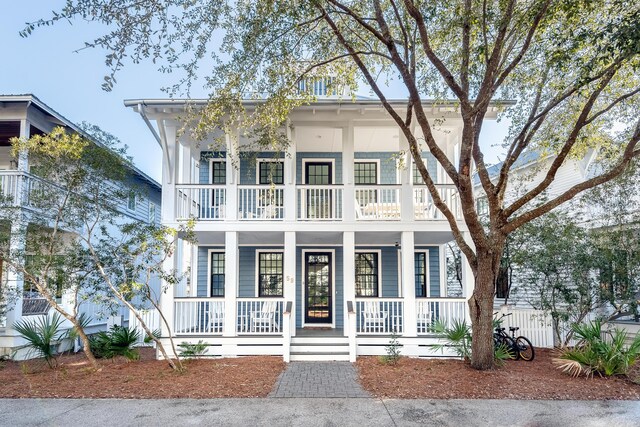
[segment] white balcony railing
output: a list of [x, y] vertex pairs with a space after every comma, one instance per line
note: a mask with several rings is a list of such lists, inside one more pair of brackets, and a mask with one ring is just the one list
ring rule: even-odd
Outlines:
[[[445, 217], [435, 205], [431, 194], [425, 185], [424, 186], [414, 187], [413, 191], [414, 219], [419, 220], [445, 220]], [[436, 186], [440, 197], [453, 213], [456, 219], [461, 220], [462, 216], [459, 197], [457, 190], [454, 185], [441, 184]]]
[[463, 298], [427, 298], [416, 300], [416, 308], [417, 330], [417, 334], [431, 334], [435, 332], [434, 326], [438, 321], [448, 326], [452, 326], [455, 320], [461, 322], [466, 319], [467, 307], [467, 301]]
[[242, 334], [261, 335], [282, 334], [283, 328], [283, 308], [284, 300], [281, 298], [239, 298], [237, 301], [237, 333]]
[[224, 220], [226, 211], [226, 189], [224, 185], [189, 185], [181, 184], [176, 186], [176, 219], [181, 220], [183, 219], [196, 218], [203, 220]]
[[297, 216], [298, 220], [309, 221], [322, 221], [341, 220], [343, 207], [343, 190], [342, 186], [304, 185], [297, 185]]
[[358, 185], [355, 189], [355, 198], [356, 220], [401, 220], [401, 194], [402, 186], [398, 185], [390, 185], [362, 186]]
[[223, 334], [224, 324], [225, 305], [223, 298], [176, 298], [174, 302], [174, 334], [179, 335], [219, 334]]
[[8, 170], [6, 171], [0, 171], [0, 203], [19, 205], [21, 200], [20, 193], [22, 177], [26, 174], [18, 171]]
[[238, 189], [238, 218], [241, 220], [284, 220], [284, 186], [257, 186], [240, 186]]
[[404, 329], [404, 301], [400, 298], [361, 298], [356, 300], [356, 334], [369, 334], [388, 335], [394, 332], [399, 335], [403, 333]]

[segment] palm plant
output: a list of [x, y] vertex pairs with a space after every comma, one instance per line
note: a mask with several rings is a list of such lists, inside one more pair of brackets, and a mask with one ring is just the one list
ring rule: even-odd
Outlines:
[[465, 360], [470, 360], [471, 354], [471, 331], [470, 327], [466, 322], [455, 319], [450, 327], [445, 323], [440, 320], [435, 321], [433, 328], [434, 332], [446, 343], [434, 345], [434, 349], [443, 351], [444, 349], [449, 347], [453, 349], [457, 355]]
[[139, 357], [138, 351], [132, 347], [139, 340], [139, 335], [138, 330], [115, 326], [109, 331], [103, 331], [93, 335], [90, 339], [90, 345], [97, 358], [112, 358], [118, 356], [123, 356], [130, 360], [137, 360]]
[[582, 375], [590, 377], [596, 374], [603, 376], [624, 375], [628, 373], [629, 369], [640, 357], [640, 336], [638, 336], [628, 344], [628, 333], [617, 328], [612, 331], [603, 332], [601, 320], [597, 320], [583, 324], [576, 324], [572, 326], [575, 336], [580, 339], [579, 344], [573, 348], [569, 348], [562, 350], [559, 356], [553, 360], [556, 366], [564, 372], [575, 377]]
[[46, 315], [39, 318], [33, 321], [29, 319], [23, 319], [13, 324], [13, 328], [28, 342], [28, 346], [38, 357], [42, 357], [51, 369], [56, 365], [57, 352], [54, 344], [65, 336], [61, 329], [64, 320], [57, 312], [50, 317]]

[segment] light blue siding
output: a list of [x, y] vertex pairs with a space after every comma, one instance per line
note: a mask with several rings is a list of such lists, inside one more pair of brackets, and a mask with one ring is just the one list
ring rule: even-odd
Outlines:
[[368, 246], [366, 247], [356, 247], [356, 252], [376, 251], [380, 250], [380, 261], [379, 259], [381, 275], [381, 292], [380, 297], [384, 297], [391, 298], [399, 296], [399, 289], [400, 285], [399, 280], [399, 268], [398, 255], [399, 251], [394, 247], [387, 246], [379, 247]]
[[[256, 168], [257, 159], [284, 159], [284, 153], [266, 152], [242, 152], [240, 158], [239, 185], [255, 185], [257, 182]], [[205, 151], [201, 153], [199, 179], [200, 184], [208, 184], [210, 179], [210, 159], [223, 159], [227, 156], [225, 152]], [[285, 170], [285, 177], [287, 172]]]
[[440, 283], [440, 254], [438, 246], [424, 246], [420, 247], [416, 247], [415, 251], [428, 251], [429, 265], [429, 277], [430, 297], [439, 297], [441, 296], [440, 292], [441, 288]]

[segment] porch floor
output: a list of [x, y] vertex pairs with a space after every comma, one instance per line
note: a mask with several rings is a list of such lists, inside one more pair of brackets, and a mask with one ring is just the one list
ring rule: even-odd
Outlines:
[[312, 328], [296, 328], [296, 336], [301, 337], [344, 337], [344, 332], [343, 328], [328, 329]]

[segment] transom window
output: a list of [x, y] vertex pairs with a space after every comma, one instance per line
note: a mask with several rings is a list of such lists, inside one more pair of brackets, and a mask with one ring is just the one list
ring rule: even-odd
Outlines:
[[273, 183], [278, 185], [284, 183], [284, 163], [281, 161], [260, 161], [259, 164], [259, 183], [268, 185]]
[[259, 252], [259, 297], [278, 297], [283, 296], [283, 252]]
[[415, 297], [427, 297], [427, 257], [425, 252], [415, 252]]
[[226, 161], [211, 161], [211, 184], [226, 184]]
[[377, 184], [378, 179], [377, 166], [377, 162], [354, 162], [354, 183], [357, 185], [373, 185]]
[[378, 269], [379, 262], [378, 257], [378, 253], [374, 252], [369, 253], [356, 253], [355, 258], [355, 286], [356, 296], [369, 297], [378, 297], [379, 274]]
[[225, 281], [225, 253], [221, 252], [212, 252], [210, 255], [210, 297], [224, 297]]

